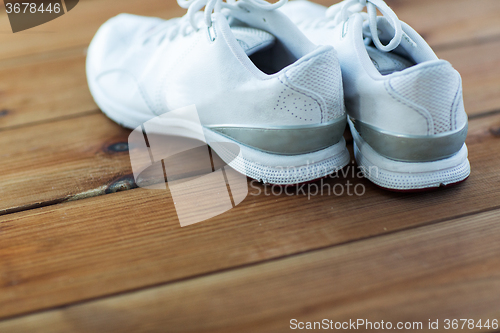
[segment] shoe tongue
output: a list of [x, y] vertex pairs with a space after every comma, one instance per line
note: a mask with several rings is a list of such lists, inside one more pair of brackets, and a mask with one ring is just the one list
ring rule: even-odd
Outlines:
[[388, 53], [378, 50], [376, 47], [368, 46], [366, 48], [369, 55], [373, 63], [378, 70], [382, 75], [386, 75], [391, 74], [398, 71], [401, 71], [414, 65], [412, 62], [396, 54], [392, 53]]
[[249, 27], [231, 27], [231, 29], [238, 42], [245, 52], [249, 56], [257, 52], [265, 49], [275, 44], [276, 38], [271, 34], [262, 30]]

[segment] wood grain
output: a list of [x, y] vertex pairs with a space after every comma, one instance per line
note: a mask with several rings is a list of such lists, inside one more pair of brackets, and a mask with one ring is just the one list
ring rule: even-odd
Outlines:
[[[291, 319], [306, 322], [327, 319], [340, 322], [363, 319], [373, 322], [421, 322], [424, 329], [417, 331], [429, 332], [428, 321], [440, 320], [440, 332], [444, 331], [444, 320], [465, 318], [477, 320], [496, 319], [500, 318], [500, 242], [499, 209], [442, 223], [306, 254], [254, 266], [117, 296], [1, 322], [0, 330], [8, 332], [84, 332], [95, 331], [118, 332], [289, 332]], [[466, 330], [467, 332], [494, 331], [485, 329]]]
[[130, 182], [131, 169], [128, 151], [120, 152], [110, 151], [108, 148], [117, 143], [127, 143], [129, 131], [118, 126], [99, 113], [94, 115], [57, 121], [0, 132], [0, 168], [2, 172], [0, 176], [0, 215], [12, 212], [95, 195], [103, 194], [122, 183], [125, 189]]
[[13, 34], [6, 14], [2, 9], [0, 16], [0, 43], [2, 47], [0, 51], [0, 60], [34, 55], [63, 50], [75, 47], [87, 47], [99, 27], [110, 18], [121, 13], [130, 13], [138, 15], [155, 16], [166, 18], [177, 17], [184, 14], [185, 10], [179, 7], [175, 1], [155, 0], [82, 0], [72, 11], [54, 20], [34, 28]]
[[478, 115], [488, 111], [495, 111], [500, 110], [500, 40], [487, 42], [476, 45], [465, 45], [456, 48], [438, 51], [437, 53], [439, 57], [448, 60], [460, 72], [463, 82], [463, 90], [465, 107], [467, 112], [470, 116]]
[[444, 220], [500, 206], [500, 175], [498, 171], [500, 140], [500, 116], [472, 120], [468, 142], [473, 172], [470, 179], [462, 185], [429, 193], [401, 195], [381, 190], [365, 180], [350, 176], [327, 181], [330, 186], [352, 184], [365, 186], [367, 192], [362, 196], [336, 195], [318, 195], [309, 199], [302, 194], [272, 196], [264, 194], [262, 186], [253, 185], [246, 200], [231, 211], [202, 223], [184, 228], [179, 226], [170, 192], [139, 189], [7, 215], [0, 218], [0, 316], [5, 317], [168, 282], [341, 244]]
[[367, 190], [362, 196], [338, 195], [265, 195], [263, 185], [252, 184], [250, 196], [235, 209], [204, 222], [184, 228], [179, 225], [170, 191], [132, 190], [114, 193], [134, 186], [127, 151], [116, 152], [109, 147], [126, 142], [129, 133], [99, 113], [85, 85], [84, 50], [100, 24], [122, 11], [168, 18], [184, 14], [173, 0], [84, 0], [68, 15], [29, 31], [12, 35], [4, 12], [0, 11], [0, 168], [0, 252], [0, 317], [25, 316], [0, 322], [0, 332], [176, 331], [181, 332], [279, 332], [289, 330], [289, 320], [354, 319], [423, 321], [449, 318], [500, 319], [498, 294], [500, 290], [499, 256], [500, 176], [498, 172], [500, 143], [500, 101], [497, 94], [500, 89], [499, 1], [491, 0], [388, 0], [399, 16], [424, 35], [442, 58], [448, 59], [463, 74], [466, 109], [472, 117], [468, 139], [473, 175], [462, 185], [429, 193], [400, 195], [381, 190], [347, 170], [347, 176], [325, 181], [331, 188], [357, 185]]
[[[407, 23], [426, 39], [431, 46], [437, 48], [446, 48], [464, 44], [474, 43], [475, 44], [484, 40], [500, 38], [500, 23], [498, 19], [500, 12], [500, 3], [495, 0], [421, 0], [417, 1], [411, 0], [386, 0], [386, 2], [395, 12], [399, 19]], [[315, 1], [325, 6], [329, 6], [340, 1], [324, 0]]]
[[409, 0], [388, 0], [387, 2], [392, 8], [401, 20], [407, 23], [423, 36], [430, 45], [438, 49], [441, 49], [470, 44], [476, 44], [488, 39], [498, 39], [500, 36], [500, 20], [498, 20], [500, 13], [500, 2], [493, 0], [421, 0], [417, 1]]
[[[51, 205], [67, 201], [78, 200], [129, 189], [136, 187], [130, 161], [128, 138], [131, 131], [117, 125], [100, 112], [91, 113], [17, 128], [0, 130], [0, 168], [3, 172], [0, 176], [0, 215]], [[170, 165], [169, 179], [181, 180], [201, 176], [213, 170], [204, 170], [197, 153], [178, 154], [168, 160]], [[181, 151], [192, 148], [191, 140], [178, 137], [165, 137], [160, 140], [162, 147], [156, 151], [160, 154], [166, 153], [172, 146]], [[163, 172], [159, 178], [147, 179], [147, 171], [140, 175], [142, 180], [151, 183], [165, 182]], [[222, 160], [214, 158], [214, 165], [220, 167], [224, 165]], [[149, 135], [150, 141], [155, 135]], [[206, 146], [201, 148], [208, 152]]]
[[39, 57], [28, 62], [15, 63], [6, 61], [0, 63], [0, 130], [10, 128], [82, 114], [91, 112], [98, 113], [98, 108], [89, 92], [85, 72], [85, 53], [83, 47], [54, 54], [49, 57]]
[[[87, 46], [100, 25], [113, 16], [123, 12], [141, 15], [169, 18], [182, 16], [185, 12], [175, 1], [153, 0], [140, 1], [132, 0], [82, 0], [71, 12], [41, 26], [33, 28], [23, 32], [12, 34], [7, 16], [4, 11], [0, 11], [0, 42], [3, 46], [0, 52], [0, 60], [66, 49], [66, 48]], [[393, 8], [400, 18], [408, 23], [424, 36], [433, 47], [446, 47], [459, 45], [463, 43], [476, 43], [482, 40], [500, 37], [500, 24], [497, 19], [500, 14], [500, 4], [495, 0], [422, 0], [418, 1], [400, 0], [391, 0], [387, 2]], [[321, 0], [322, 5], [330, 5], [338, 1]]]

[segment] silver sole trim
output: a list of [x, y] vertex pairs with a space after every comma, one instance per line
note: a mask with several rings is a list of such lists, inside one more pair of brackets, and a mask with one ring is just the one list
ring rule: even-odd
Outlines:
[[468, 123], [462, 128], [454, 131], [430, 136], [412, 135], [404, 135], [390, 132], [365, 123], [361, 121], [350, 118], [349, 122], [352, 129], [352, 126], [368, 145], [381, 155], [390, 159], [406, 162], [425, 162], [445, 159], [456, 154], [462, 147], [466, 139], [468, 128]]
[[227, 125], [210, 125], [205, 127], [219, 134], [229, 138], [249, 147], [269, 153], [283, 155], [296, 155], [308, 153], [321, 150], [336, 144], [341, 140], [347, 123], [347, 117], [345, 116], [327, 123], [301, 126], [285, 126], [260, 128], [247, 126]]

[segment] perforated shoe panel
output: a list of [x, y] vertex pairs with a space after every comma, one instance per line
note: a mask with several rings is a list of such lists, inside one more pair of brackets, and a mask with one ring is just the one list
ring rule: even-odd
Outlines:
[[[456, 102], [462, 97], [457, 95], [461, 93], [461, 79], [459, 73], [446, 63], [440, 65], [427, 67], [402, 76], [398, 76], [390, 80], [390, 85], [392, 89], [405, 99], [427, 110], [432, 118], [434, 126], [434, 134], [443, 133], [454, 129], [456, 121], [457, 112], [463, 112], [463, 104]], [[462, 110], [455, 110], [458, 108], [462, 108]]]
[[320, 55], [304, 62], [290, 69], [286, 74], [289, 83], [294, 87], [317, 100], [321, 107], [322, 111], [322, 121], [327, 122], [344, 115], [344, 104], [342, 77], [339, 62], [333, 51], [323, 53]]

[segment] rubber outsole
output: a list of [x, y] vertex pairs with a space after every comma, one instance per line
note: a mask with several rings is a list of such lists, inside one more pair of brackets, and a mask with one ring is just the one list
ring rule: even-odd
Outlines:
[[426, 191], [454, 185], [464, 181], [470, 176], [470, 165], [467, 157], [468, 153], [465, 143], [461, 150], [454, 156], [441, 160], [429, 162], [403, 162], [389, 159], [379, 154], [370, 146], [364, 141], [349, 121], [354, 141], [354, 152], [355, 158], [365, 177], [381, 188], [393, 191], [404, 192]]
[[[328, 148], [319, 151], [306, 154], [287, 156], [289, 155], [279, 155], [263, 152], [240, 144], [214, 132], [206, 130], [205, 134], [207, 141], [214, 151], [230, 166], [237, 171], [249, 177], [264, 183], [280, 185], [290, 185], [308, 182], [325, 177], [337, 171], [350, 163], [350, 156], [344, 138], [336, 144]], [[237, 152], [220, 143], [236, 143], [240, 150]]]

